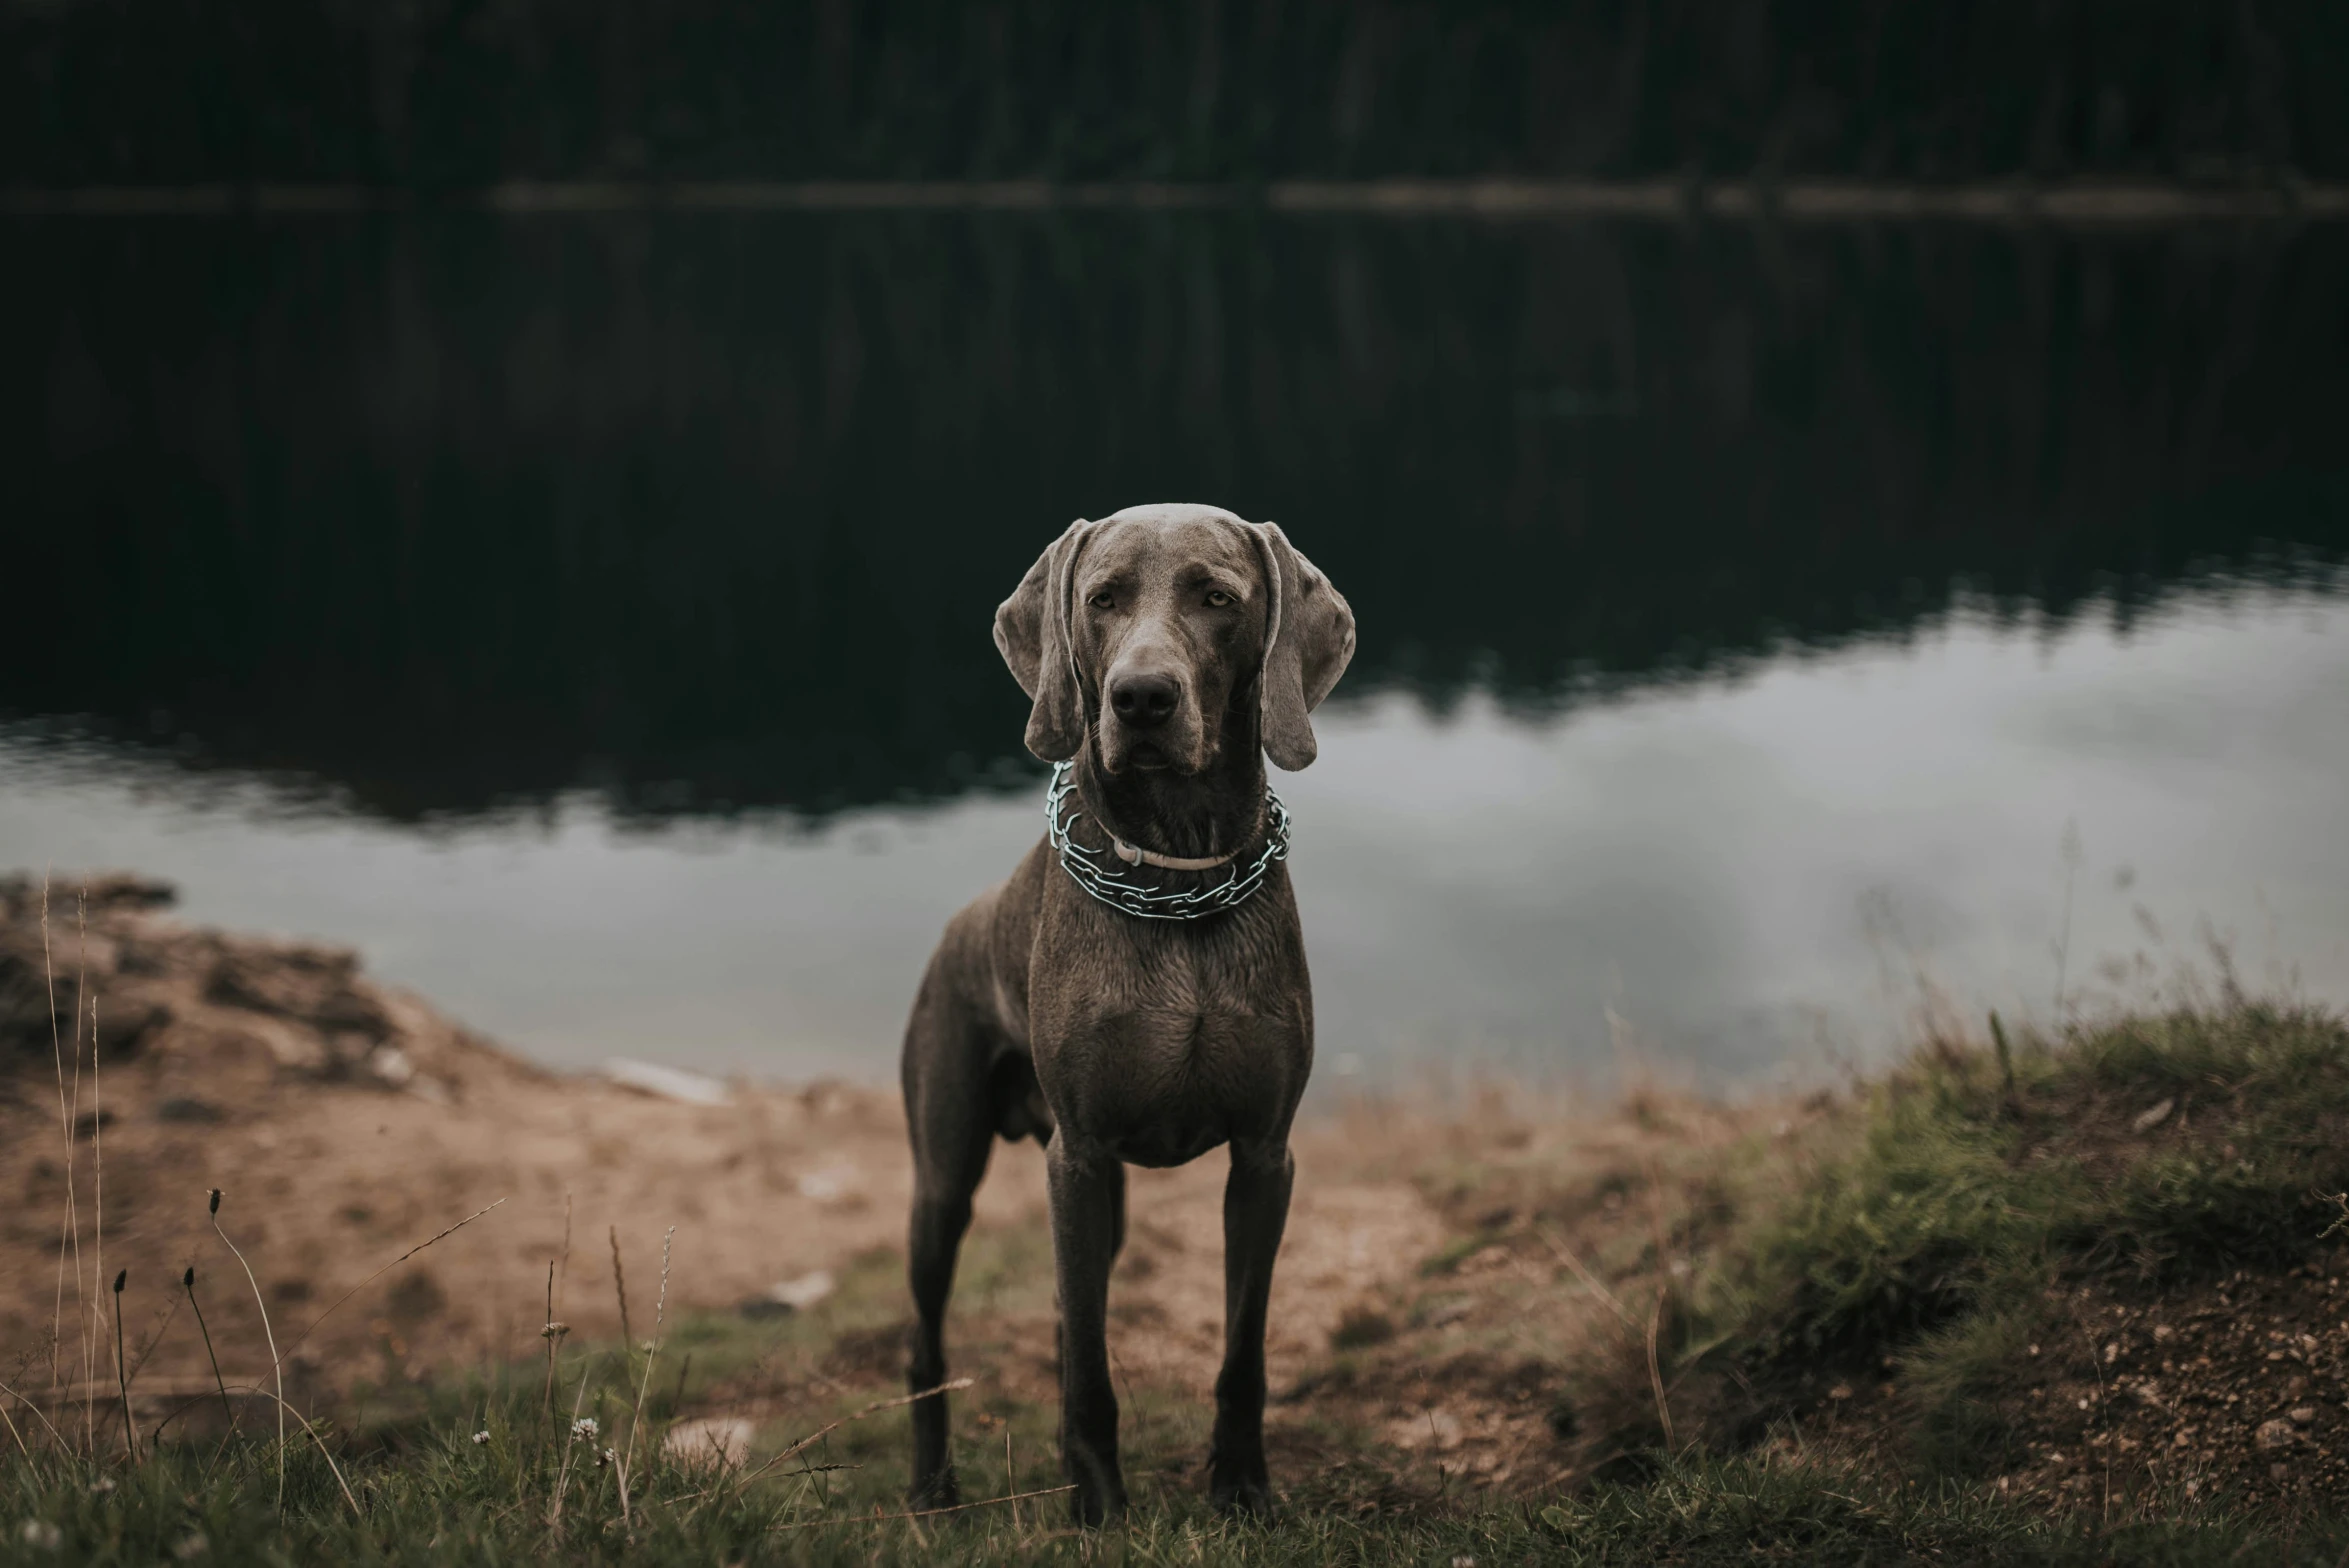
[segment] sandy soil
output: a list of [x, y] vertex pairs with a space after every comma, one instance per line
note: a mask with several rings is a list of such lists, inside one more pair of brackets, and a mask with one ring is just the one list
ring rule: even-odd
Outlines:
[[[782, 1282], [900, 1245], [911, 1174], [895, 1095], [863, 1086], [733, 1087], [725, 1105], [684, 1104], [596, 1079], [545, 1074], [363, 974], [351, 953], [188, 929], [165, 915], [166, 889], [120, 877], [93, 883], [85, 924], [72, 893], [52, 893], [44, 960], [38, 887], [0, 882], [0, 1188], [17, 1196], [0, 1220], [0, 1360], [10, 1385], [39, 1397], [114, 1378], [99, 1298], [116, 1270], [128, 1270], [122, 1313], [149, 1420], [212, 1384], [180, 1282], [188, 1265], [230, 1380], [260, 1381], [269, 1361], [251, 1286], [206, 1212], [209, 1189], [223, 1191], [218, 1226], [251, 1263], [295, 1388], [317, 1403], [358, 1377], [537, 1355], [553, 1269], [554, 1315], [582, 1339], [619, 1332], [612, 1247], [616, 1235], [638, 1335], [661, 1287], [663, 1242], [672, 1228], [669, 1310], [729, 1308]], [[1314, 1122], [1298, 1138], [1300, 1177], [1276, 1287], [1271, 1372], [1276, 1389], [1303, 1377], [1343, 1315], [1439, 1246], [1445, 1226], [1382, 1152], [1376, 1122], [1358, 1116]], [[1113, 1292], [1119, 1362], [1127, 1375], [1207, 1398], [1221, 1346], [1220, 1156], [1177, 1171], [1132, 1173], [1131, 1241]], [[1050, 1377], [1049, 1289], [1008, 1314], [968, 1303], [956, 1339], [1015, 1361], [1021, 1386]], [[1045, 1198], [1039, 1150], [1001, 1146], [978, 1201], [978, 1230], [1039, 1227]], [[492, 1204], [491, 1211], [367, 1283], [414, 1244]], [[98, 1008], [94, 1061], [87, 998]]]

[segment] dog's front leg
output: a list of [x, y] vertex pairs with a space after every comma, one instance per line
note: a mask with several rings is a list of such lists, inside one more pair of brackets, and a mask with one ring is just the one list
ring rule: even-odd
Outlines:
[[1071, 1153], [1072, 1139], [1063, 1135], [1048, 1146], [1048, 1179], [1060, 1321], [1061, 1381], [1061, 1440], [1065, 1470], [1076, 1489], [1072, 1496], [1072, 1515], [1080, 1525], [1096, 1525], [1120, 1518], [1127, 1502], [1118, 1456], [1118, 1407], [1113, 1391], [1106, 1342], [1106, 1289], [1122, 1222], [1124, 1170], [1113, 1157]]
[[1286, 1144], [1246, 1144], [1234, 1141], [1224, 1203], [1226, 1287], [1226, 1348], [1216, 1387], [1217, 1409], [1210, 1463], [1211, 1498], [1217, 1507], [1240, 1512], [1266, 1512], [1272, 1501], [1263, 1445], [1263, 1415], [1266, 1398], [1265, 1343], [1269, 1294], [1292, 1188], [1294, 1167]]

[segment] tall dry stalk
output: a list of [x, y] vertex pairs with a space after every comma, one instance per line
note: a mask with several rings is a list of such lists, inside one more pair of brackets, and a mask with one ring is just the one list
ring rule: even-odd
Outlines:
[[138, 1458], [139, 1444], [133, 1424], [128, 1389], [128, 1374], [124, 1349], [121, 1299], [127, 1279], [127, 1269], [118, 1272], [113, 1284], [113, 1310], [116, 1344], [116, 1365], [127, 1451], [134, 1462]]
[[554, 1297], [556, 1266], [554, 1260], [549, 1260], [546, 1292], [546, 1318], [540, 1334], [547, 1344], [546, 1376], [544, 1400], [548, 1417], [551, 1422], [555, 1413], [554, 1397], [554, 1382], [559, 1343], [567, 1334], [569, 1325], [555, 1317], [555, 1302]]
[[[94, 1169], [94, 1226], [95, 1236], [94, 1279], [104, 1280], [103, 1130], [104, 1122], [99, 1063], [99, 1016], [96, 996], [88, 997], [92, 1101], [91, 1115]], [[113, 1293], [118, 1380], [125, 1382], [124, 1403], [126, 1430], [128, 1425], [127, 1379], [122, 1367], [122, 1327], [120, 1315], [123, 1278], [117, 1278]], [[87, 889], [82, 894], [85, 925]], [[136, 1457], [136, 1441], [131, 1444], [132, 1458]], [[86, 975], [86, 954], [82, 965]], [[94, 1386], [88, 1396], [94, 1399]], [[83, 940], [86, 948], [86, 929]]]
[[632, 1416], [626, 1459], [631, 1464], [642, 1423], [644, 1405], [665, 1319], [665, 1297], [670, 1274], [672, 1244], [676, 1227], [672, 1225], [664, 1235], [661, 1277], [656, 1307], [656, 1323], [653, 1337], [646, 1345], [646, 1359]]
[[[63, 1288], [69, 1249], [74, 1265], [77, 1329], [86, 1321], [78, 1227], [77, 1161], [73, 1133], [80, 1075], [79, 1003], [75, 1007], [73, 1094], [69, 1101], [63, 1041], [58, 1031], [54, 982], [54, 958], [50, 932], [49, 910], [51, 877], [44, 871], [40, 915], [46, 988], [51, 1024], [66, 1185], [65, 1212], [61, 1220], [49, 1355], [53, 1394], [59, 1385]], [[86, 1331], [79, 1335], [86, 1347]]]
[[553, 1317], [566, 1316], [568, 1264], [572, 1248], [573, 1220], [573, 1195], [566, 1190], [565, 1199], [565, 1222], [555, 1288]]
[[615, 1281], [624, 1350], [633, 1345], [625, 1286], [624, 1268], [615, 1225], [610, 1228], [609, 1237], [614, 1267]]
[[236, 1429], [235, 1415], [227, 1394], [212, 1341], [195, 1292], [196, 1271], [191, 1263], [183, 1273], [183, 1285], [195, 1314], [215, 1376], [224, 1413], [231, 1435]]
[[274, 1335], [257, 1279], [244, 1256], [221, 1228], [217, 1218], [223, 1195], [222, 1188], [209, 1191], [209, 1215], [212, 1228], [235, 1257], [246, 1274], [260, 1313], [272, 1361], [278, 1413], [278, 1508], [283, 1511], [286, 1465], [285, 1418], [287, 1406], [283, 1396], [282, 1364], [274, 1339]]
[[559, 1527], [571, 1460], [571, 1450], [576, 1444], [579, 1415], [584, 1403], [584, 1392], [593, 1361], [591, 1355], [589, 1365], [583, 1368], [575, 1400], [572, 1427], [566, 1432], [553, 1493], [550, 1499], [548, 1523], [551, 1532]]

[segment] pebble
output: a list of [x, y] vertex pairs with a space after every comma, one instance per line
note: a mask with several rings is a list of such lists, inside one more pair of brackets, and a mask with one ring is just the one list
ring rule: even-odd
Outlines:
[[2316, 1412], [2313, 1406], [2301, 1406], [2291, 1409], [2288, 1413], [2290, 1420], [2298, 1426], [2306, 1426], [2312, 1424], [2315, 1418]]
[[744, 1463], [756, 1434], [755, 1424], [745, 1419], [714, 1417], [680, 1422], [664, 1438], [664, 1450], [674, 1458], [687, 1463], [718, 1464], [733, 1468]]
[[2255, 1441], [2261, 1450], [2272, 1450], [2289, 1446], [2297, 1440], [2298, 1435], [2291, 1422], [2281, 1419], [2272, 1419], [2261, 1424], [2256, 1430]]

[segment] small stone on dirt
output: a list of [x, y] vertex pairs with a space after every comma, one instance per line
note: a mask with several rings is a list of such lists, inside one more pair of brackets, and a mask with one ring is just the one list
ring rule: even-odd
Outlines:
[[2261, 1450], [2273, 1450], [2289, 1446], [2297, 1440], [2297, 1432], [2289, 1421], [2282, 1419], [2272, 1419], [2261, 1424], [2256, 1430], [2255, 1441]]
[[702, 1074], [666, 1066], [624, 1058], [613, 1058], [605, 1064], [604, 1073], [613, 1083], [649, 1096], [683, 1104], [718, 1106], [728, 1103], [730, 1095], [725, 1083]]
[[2133, 1130], [2140, 1135], [2150, 1132], [2166, 1121], [2175, 1108], [2175, 1098], [2165, 1098], [2137, 1116], [2132, 1123]]
[[819, 1269], [776, 1283], [768, 1292], [770, 1298], [795, 1310], [804, 1311], [810, 1309], [833, 1293], [836, 1287], [835, 1276], [828, 1270]]
[[861, 1184], [859, 1171], [853, 1165], [835, 1164], [800, 1175], [796, 1185], [801, 1196], [820, 1203], [831, 1203], [848, 1197], [857, 1192]]
[[2288, 1413], [2289, 1418], [2295, 1425], [2304, 1426], [2312, 1424], [2315, 1418], [2316, 1412], [2313, 1406], [2301, 1406], [2291, 1409]]
[[756, 1431], [755, 1423], [743, 1418], [709, 1417], [680, 1422], [671, 1428], [664, 1441], [664, 1449], [673, 1459], [690, 1464], [718, 1463], [731, 1467], [745, 1463]]

